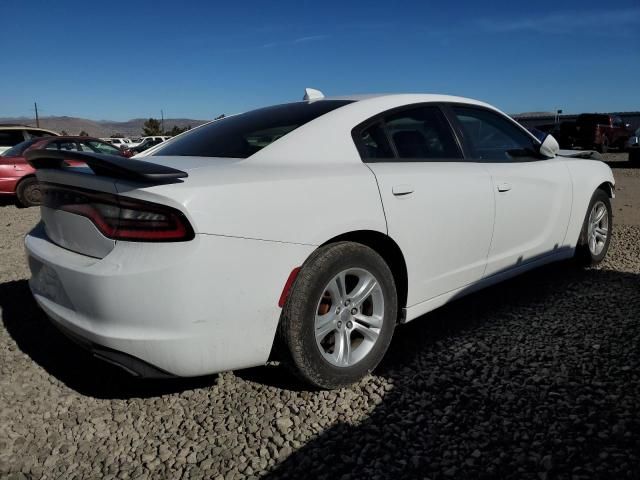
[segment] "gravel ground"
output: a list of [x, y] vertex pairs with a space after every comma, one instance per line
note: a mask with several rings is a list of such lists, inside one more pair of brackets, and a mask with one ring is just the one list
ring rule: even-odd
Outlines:
[[[0, 304], [3, 326], [0, 330], [0, 476], [4, 478], [241, 478], [250, 477], [297, 478], [488, 478], [547, 479], [640, 478], [640, 225], [617, 225], [609, 257], [599, 268], [580, 272], [570, 264], [552, 265], [460, 300], [396, 330], [390, 352], [376, 373], [352, 388], [331, 392], [307, 391], [278, 365], [196, 379], [143, 382], [88, 356], [51, 327], [32, 300], [25, 280], [28, 276], [21, 244], [23, 234], [38, 220], [38, 210], [20, 210], [4, 203], [0, 208]], [[635, 188], [640, 190], [636, 172], [616, 168], [616, 176], [635, 177]]]

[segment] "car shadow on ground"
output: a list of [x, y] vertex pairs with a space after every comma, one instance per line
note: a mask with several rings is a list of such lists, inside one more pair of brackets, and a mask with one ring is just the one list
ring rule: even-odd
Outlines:
[[357, 426], [346, 420], [319, 434], [273, 469], [265, 478], [471, 478], [475, 479], [640, 478], [640, 390], [636, 373], [640, 363], [640, 328], [635, 320], [640, 317], [640, 274], [593, 269], [580, 270], [565, 262], [542, 268], [465, 297], [397, 329], [389, 351], [375, 373], [392, 383], [393, 388], [380, 397], [372, 413]]
[[612, 169], [635, 169], [640, 168], [640, 162], [633, 162], [629, 160], [617, 160], [609, 161], [605, 160], [604, 162]]
[[0, 195], [0, 207], [9, 206], [15, 206], [19, 208], [24, 208], [19, 206], [18, 207], [16, 200], [14, 196], [2, 195]]
[[121, 369], [96, 358], [73, 342], [55, 328], [33, 299], [26, 280], [21, 280], [0, 284], [0, 314], [6, 329], [21, 350], [51, 375], [81, 394], [97, 398], [110, 399], [143, 398], [156, 396], [215, 385], [217, 375], [194, 378], [156, 379], [143, 379], [133, 376]]

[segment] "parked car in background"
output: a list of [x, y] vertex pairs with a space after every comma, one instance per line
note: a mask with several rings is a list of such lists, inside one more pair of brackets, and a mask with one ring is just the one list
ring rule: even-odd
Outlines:
[[59, 134], [51, 130], [41, 128], [22, 125], [18, 125], [0, 124], [0, 154], [12, 147], [26, 140], [47, 136], [58, 136]]
[[163, 142], [170, 137], [144, 137], [140, 144], [136, 146], [129, 147], [128, 150], [134, 155], [138, 154], [147, 150], [154, 146], [159, 144]]
[[121, 149], [127, 149], [131, 147], [132, 146], [132, 142], [130, 139], [126, 138], [104, 138], [100, 139], [111, 144]]
[[335, 388], [355, 382], [373, 370], [385, 354], [397, 324], [412, 321], [452, 300], [544, 264], [576, 256], [588, 266], [602, 262], [609, 247], [614, 179], [610, 168], [602, 162], [558, 156], [558, 143], [549, 135], [540, 141], [505, 114], [483, 102], [452, 96], [407, 94], [325, 99], [321, 92], [308, 90], [305, 101], [267, 107], [208, 123], [156, 147], [150, 155], [135, 160], [106, 158], [76, 153], [94, 172], [94, 176], [64, 167], [59, 152], [36, 151], [28, 154], [45, 191], [41, 223], [24, 239], [32, 275], [29, 285], [37, 302], [59, 328], [100, 357], [142, 376], [194, 376], [266, 364], [272, 352], [291, 364], [305, 381], [320, 388]]
[[593, 148], [599, 152], [605, 153], [612, 147], [624, 150], [627, 141], [632, 134], [627, 123], [626, 125], [620, 116], [604, 114], [581, 114], [576, 118], [574, 138], [576, 146], [589, 149]]
[[157, 141], [165, 141], [172, 137], [169, 136], [149, 136], [145, 137], [142, 137], [142, 141], [146, 140], [144, 139], [149, 139]]
[[629, 157], [629, 161], [635, 164], [640, 165], [640, 128], [638, 128], [628, 140], [626, 146], [628, 153]]
[[172, 137], [169, 136], [146, 136], [144, 137], [136, 138], [132, 140], [128, 147], [128, 148], [132, 148], [140, 146], [143, 142], [148, 141], [154, 141], [156, 145], [157, 144], [163, 141], [165, 141]]
[[126, 156], [124, 152], [112, 145], [96, 138], [81, 136], [48, 136], [50, 137], [33, 138], [22, 142], [7, 150], [0, 155], [0, 195], [15, 195], [19, 204], [26, 207], [39, 205], [41, 201], [41, 191], [40, 186], [35, 176], [35, 169], [26, 161], [25, 154], [30, 151], [37, 150], [47, 150], [98, 153], [122, 156]]

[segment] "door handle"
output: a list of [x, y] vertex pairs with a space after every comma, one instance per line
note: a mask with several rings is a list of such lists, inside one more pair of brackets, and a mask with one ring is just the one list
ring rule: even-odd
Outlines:
[[405, 185], [397, 185], [392, 187], [392, 191], [393, 195], [398, 196], [403, 196], [408, 195], [414, 192], [414, 190], [413, 186], [404, 184]]
[[512, 187], [511, 186], [509, 183], [502, 183], [498, 185], [497, 188], [499, 192], [505, 192], [510, 191]]

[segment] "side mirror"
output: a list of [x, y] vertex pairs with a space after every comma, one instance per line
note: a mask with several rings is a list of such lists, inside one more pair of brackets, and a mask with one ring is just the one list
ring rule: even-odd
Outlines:
[[551, 134], [547, 134], [544, 138], [539, 148], [540, 155], [546, 158], [553, 158], [559, 153], [560, 147], [557, 141]]

